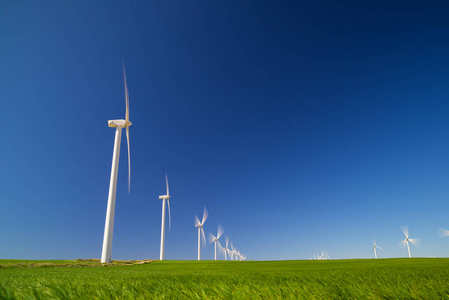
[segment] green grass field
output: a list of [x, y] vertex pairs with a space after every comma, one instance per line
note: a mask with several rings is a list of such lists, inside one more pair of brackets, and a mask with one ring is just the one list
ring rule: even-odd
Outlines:
[[138, 265], [131, 262], [118, 263], [114, 266], [102, 267], [98, 262], [88, 261], [44, 261], [0, 260], [0, 299], [166, 299], [330, 299], [449, 299], [449, 259], [430, 258], [398, 259], [305, 261], [270, 261], [260, 262], [246, 261], [242, 262], [222, 261], [156, 261]]

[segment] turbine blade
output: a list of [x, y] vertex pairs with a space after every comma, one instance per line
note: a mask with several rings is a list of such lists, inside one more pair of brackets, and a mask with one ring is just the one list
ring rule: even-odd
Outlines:
[[213, 243], [215, 238], [215, 236], [211, 233], [209, 231], [209, 244]]
[[402, 248], [406, 248], [405, 247], [407, 243], [406, 239], [405, 239], [401, 241], [400, 240], [399, 244]]
[[129, 126], [127, 126], [126, 129], [127, 146], [128, 148], [128, 194], [130, 194], [130, 189], [131, 173], [130, 156], [130, 151], [129, 134]]
[[203, 247], [205, 247], [207, 242], [206, 239], [204, 231], [204, 229], [205, 228], [201, 227], [202, 238], [203, 242]]
[[169, 189], [168, 178], [167, 173], [165, 173], [166, 185], [167, 194], [165, 195], [169, 196]]
[[126, 75], [125, 67], [123, 59], [122, 60], [123, 71], [124, 79], [125, 92], [126, 108], [126, 113], [125, 118], [126, 124], [129, 120], [129, 97], [127, 84]]
[[204, 223], [206, 220], [208, 216], [208, 212], [205, 206], [204, 208], [203, 216], [202, 220], [202, 223], [200, 224], [204, 224]]
[[418, 239], [409, 239], [409, 242], [413, 244], [417, 247], [419, 247], [420, 243], [420, 240]]
[[218, 224], [217, 239], [219, 239], [222, 235], [224, 231], [221, 225], [219, 224]]
[[442, 228], [441, 229], [440, 227], [439, 232], [440, 237], [445, 238], [443, 237], [448, 237], [449, 235], [449, 230]]
[[200, 225], [201, 224], [197, 216], [195, 214], [195, 226]]
[[170, 206], [169, 197], [167, 200], [168, 206], [169, 220], [169, 231], [171, 231], [171, 219]]
[[385, 250], [380, 247], [376, 245], [377, 248], [383, 251]]
[[226, 244], [226, 248], [228, 248], [229, 242], [229, 237], [227, 236], [225, 236]]
[[403, 226], [402, 228], [401, 226], [401, 229], [407, 239], [409, 236], [409, 231], [407, 226]]

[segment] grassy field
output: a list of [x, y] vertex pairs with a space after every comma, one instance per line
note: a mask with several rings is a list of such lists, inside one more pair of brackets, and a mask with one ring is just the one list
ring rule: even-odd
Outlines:
[[260, 262], [246, 261], [242, 262], [222, 261], [158, 261], [141, 263], [129, 261], [117, 263], [113, 266], [104, 267], [96, 261], [79, 260], [75, 261], [44, 261], [0, 260], [0, 299], [170, 299], [352, 299], [449, 299], [449, 259], [431, 258], [401, 259], [304, 261], [272, 261]]

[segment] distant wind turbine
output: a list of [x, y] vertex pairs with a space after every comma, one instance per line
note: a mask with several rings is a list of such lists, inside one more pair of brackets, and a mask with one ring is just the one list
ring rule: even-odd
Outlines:
[[384, 251], [382, 248], [377, 245], [376, 244], [374, 237], [373, 238], [373, 246], [372, 244], [373, 250], [371, 251], [374, 251], [375, 257], [375, 259], [379, 258], [377, 257], [377, 253], [376, 248], [380, 249], [380, 250]]
[[165, 174], [166, 184], [166, 195], [160, 195], [159, 198], [163, 200], [162, 203], [162, 214], [161, 235], [160, 256], [160, 260], [164, 260], [165, 240], [165, 208], [166, 200], [168, 205], [169, 223], [169, 230], [171, 230], [171, 222], [170, 207], [169, 198], [170, 200], [169, 189], [168, 178], [167, 174]]
[[113, 154], [111, 171], [109, 191], [105, 225], [103, 244], [101, 260], [101, 263], [111, 263], [111, 257], [113, 233], [115, 206], [116, 195], [117, 179], [120, 152], [121, 136], [122, 128], [126, 128], [126, 134], [128, 150], [128, 195], [130, 192], [130, 156], [129, 133], [129, 128], [132, 124], [129, 120], [129, 97], [124, 63], [122, 61], [124, 79], [126, 108], [125, 116], [125, 120], [122, 119], [118, 120], [108, 120], [108, 126], [116, 128]]
[[210, 241], [210, 243], [215, 243], [215, 260], [217, 260], [217, 243], [220, 248], [221, 246], [220, 242], [219, 244], [219, 239], [223, 233], [223, 229], [219, 224], [218, 227], [217, 235], [215, 236], [211, 233], [209, 233]]
[[400, 242], [401, 246], [405, 247], [405, 245], [406, 245], [408, 249], [409, 256], [411, 259], [411, 254], [409, 242], [413, 244], [418, 247], [419, 243], [419, 240], [417, 239], [410, 239], [409, 237], [409, 233], [408, 228], [404, 226], [404, 227], [401, 228], [405, 236], [405, 239]]
[[229, 244], [229, 237], [227, 236], [225, 236], [225, 247], [223, 248], [225, 255], [225, 260], [227, 260], [227, 252], [230, 251], [228, 246]]
[[206, 243], [206, 240], [203, 226], [208, 216], [208, 213], [206, 207], [205, 206], [201, 223], [196, 215], [195, 216], [195, 227], [199, 228], [198, 229], [198, 260], [201, 260], [201, 240], [203, 240], [203, 245], [207, 244]]

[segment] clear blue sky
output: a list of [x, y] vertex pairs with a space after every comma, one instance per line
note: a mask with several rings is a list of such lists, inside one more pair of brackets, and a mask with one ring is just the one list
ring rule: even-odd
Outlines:
[[[112, 255], [113, 259], [159, 258], [161, 203], [157, 196], [165, 192], [164, 173], [168, 172], [171, 189], [172, 230], [166, 234], [166, 259], [196, 259], [197, 235], [193, 215], [201, 215], [205, 204], [211, 214], [205, 225], [206, 232], [216, 232], [219, 223], [237, 247], [252, 260], [307, 259], [323, 249], [333, 258], [371, 258], [372, 235], [384, 250], [379, 256], [402, 257], [408, 254], [397, 245], [403, 237], [399, 227], [409, 225], [411, 238], [421, 238], [421, 248], [411, 248], [414, 256], [449, 256], [449, 239], [439, 239], [437, 227], [449, 227], [449, 4], [442, 2], [387, 1], [215, 1], [4, 1], [0, 2], [0, 93], [2, 118], [0, 180], [0, 258], [100, 258], [104, 227], [115, 129], [106, 126], [109, 119], [125, 118], [125, 105], [121, 62], [125, 60], [130, 98], [132, 180], [130, 196], [127, 192], [126, 141], [122, 138]], [[212, 259], [214, 251], [210, 245], [203, 250], [203, 258]]]

